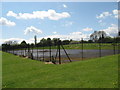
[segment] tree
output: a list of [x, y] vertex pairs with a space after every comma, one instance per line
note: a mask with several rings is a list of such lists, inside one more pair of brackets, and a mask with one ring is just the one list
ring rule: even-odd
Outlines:
[[68, 40], [63, 40], [62, 43], [64, 45], [66, 45], [70, 43], [70, 41]]
[[79, 41], [72, 40], [71, 42], [70, 40], [70, 44], [79, 44], [81, 42]]
[[53, 38], [53, 40], [52, 40], [55, 46], [56, 46], [59, 39], [57, 38]]
[[114, 39], [110, 37], [107, 37], [103, 38], [99, 38], [98, 42], [105, 43], [111, 43], [115, 40]]
[[88, 40], [88, 43], [93, 43], [93, 41], [92, 40]]
[[40, 41], [39, 45], [46, 46], [47, 46], [47, 40], [43, 38], [40, 40]]
[[47, 38], [47, 45], [52, 45], [51, 38]]
[[22, 44], [26, 45], [27, 44], [25, 40], [24, 39], [21, 43], [22, 46]]
[[27, 46], [27, 45], [26, 41], [23, 40], [20, 45], [19, 47], [22, 48], [26, 48]]
[[116, 37], [116, 42], [119, 43], [120, 43], [120, 37]]
[[17, 41], [13, 41], [9, 40], [11, 41], [7, 41], [3, 44], [13, 45], [16, 45], [17, 43]]

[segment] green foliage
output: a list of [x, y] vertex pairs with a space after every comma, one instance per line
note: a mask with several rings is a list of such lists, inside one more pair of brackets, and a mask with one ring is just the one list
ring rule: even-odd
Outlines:
[[66, 45], [70, 43], [70, 41], [68, 40], [63, 40], [62, 43], [64, 45]]
[[25, 40], [21, 42], [21, 45], [26, 45], [27, 44]]
[[[117, 44], [119, 44], [120, 42], [120, 37], [113, 38], [109, 37], [104, 38], [103, 36], [102, 38], [101, 38], [97, 41], [96, 42], [98, 43], [96, 43], [91, 40], [86, 41], [84, 40], [80, 41], [68, 40], [64, 40], [60, 42], [64, 45], [65, 49], [81, 49], [81, 43], [83, 43], [84, 49], [100, 49], [98, 48], [99, 46], [98, 42], [99, 43], [103, 44], [101, 45], [102, 47], [100, 48], [105, 49], [113, 49], [113, 44], [111, 43], [116, 43], [116, 48], [118, 48]], [[58, 43], [58, 41], [61, 39], [57, 38], [52, 38], [54, 39], [49, 38], [45, 39], [44, 38], [40, 40], [40, 42], [35, 45], [34, 44], [30, 44], [31, 49], [32, 48], [37, 48], [35, 47], [42, 49], [43, 45], [47, 50], [49, 47], [50, 46], [52, 46], [52, 49], [56, 49], [55, 45], [56, 47]], [[22, 41], [21, 44], [9, 45], [11, 44], [2, 44], [2, 48], [4, 51], [8, 49], [12, 50], [13, 49], [23, 49], [28, 47], [28, 44], [24, 41]]]
[[103, 38], [104, 37], [100, 38], [99, 39], [97, 42], [106, 43], [113, 43], [115, 41], [114, 38], [109, 37]]
[[36, 61], [29, 59], [23, 58], [6, 53], [4, 53], [2, 54], [3, 58], [3, 78], [2, 87], [5, 88], [117, 88], [118, 82], [118, 55], [115, 55], [98, 58], [83, 61], [79, 61], [66, 64], [59, 65], [49, 64], [44, 64], [44, 62]]

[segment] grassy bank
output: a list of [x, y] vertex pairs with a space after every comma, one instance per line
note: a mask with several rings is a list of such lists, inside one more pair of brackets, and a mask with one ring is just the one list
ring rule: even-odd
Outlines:
[[6, 53], [3, 53], [3, 58], [2, 56], [3, 62], [3, 84], [2, 83], [3, 88], [113, 88], [117, 87], [118, 75], [118, 55], [107, 56], [105, 57], [99, 58], [83, 61], [74, 62], [66, 64], [59, 65], [45, 64], [43, 62], [31, 60], [29, 59], [23, 58]]

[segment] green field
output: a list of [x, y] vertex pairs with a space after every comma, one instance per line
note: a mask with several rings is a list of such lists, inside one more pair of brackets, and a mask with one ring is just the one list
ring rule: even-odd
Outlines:
[[24, 58], [12, 55], [13, 54], [5, 53], [5, 51], [2, 55], [2, 66], [3, 64], [2, 71], [2, 81], [3, 79], [2, 86], [4, 88], [117, 88], [118, 86], [118, 55], [107, 56], [105, 57], [87, 60], [83, 61], [79, 61], [66, 64], [59, 65], [49, 64], [44, 64], [44, 62], [36, 61], [29, 59]]
[[[83, 45], [83, 49], [99, 49], [99, 43], [84, 43]], [[69, 44], [67, 45], [63, 45], [65, 49], [82, 49], [82, 45], [80, 44]], [[102, 43], [101, 45], [101, 49], [114, 49], [114, 47], [112, 43]], [[118, 42], [115, 46], [115, 49], [120, 49], [120, 48], [118, 48], [120, 45]], [[57, 46], [51, 46], [51, 49], [57, 49]], [[45, 49], [49, 49], [50, 48], [46, 46], [45, 48], [44, 46]], [[37, 48], [42, 49], [43, 47], [39, 47]], [[35, 47], [35, 49], [36, 49], [36, 48]]]

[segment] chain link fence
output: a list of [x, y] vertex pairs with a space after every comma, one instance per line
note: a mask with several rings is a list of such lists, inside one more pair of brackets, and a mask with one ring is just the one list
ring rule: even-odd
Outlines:
[[56, 45], [51, 45], [51, 41], [50, 41], [48, 46], [46, 48], [44, 45], [38, 46], [40, 45], [29, 45], [31, 44], [23, 45], [15, 46], [9, 45], [3, 48], [2, 47], [2, 52], [3, 51], [14, 54], [14, 55], [18, 55], [22, 57], [34, 59], [32, 60], [35, 60], [47, 62], [51, 62], [55, 64], [59, 64], [75, 61], [86, 60], [92, 58], [102, 57], [104, 56], [116, 54], [120, 54], [120, 50], [119, 48], [120, 44], [115, 42], [114, 43], [110, 43], [94, 42], [91, 43], [85, 42], [85, 38], [81, 38], [80, 42], [75, 44], [62, 45], [64, 44], [60, 41], [62, 40], [58, 40]]

